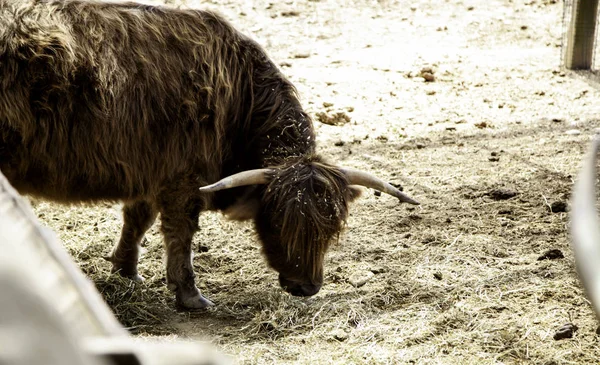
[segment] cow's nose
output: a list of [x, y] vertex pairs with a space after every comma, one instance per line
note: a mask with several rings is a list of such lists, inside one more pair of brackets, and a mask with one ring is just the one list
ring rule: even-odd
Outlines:
[[316, 294], [320, 291], [321, 285], [305, 284], [301, 284], [300, 286], [299, 284], [299, 289], [298, 294], [294, 294], [292, 295], [301, 296], [312, 296]]
[[280, 275], [279, 279], [281, 287], [289, 293], [294, 296], [301, 296], [305, 297], [314, 295], [319, 292], [322, 285], [320, 284], [311, 284], [313, 283], [304, 284], [293, 282], [284, 278]]

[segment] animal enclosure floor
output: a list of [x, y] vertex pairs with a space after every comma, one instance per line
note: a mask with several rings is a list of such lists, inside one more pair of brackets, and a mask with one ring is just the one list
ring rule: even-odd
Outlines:
[[[598, 324], [576, 275], [567, 231], [569, 192], [591, 137], [600, 125], [600, 91], [584, 79], [560, 72], [563, 2], [554, 0], [417, 0], [411, 1], [333, 0], [261, 1], [263, 0], [183, 2], [187, 6], [215, 9], [226, 16], [237, 28], [257, 39], [298, 88], [304, 106], [314, 119], [320, 153], [339, 165], [367, 170], [404, 187], [404, 191], [422, 203], [419, 207], [398, 204], [397, 199], [367, 191], [353, 204], [345, 232], [327, 257], [324, 287], [312, 298], [292, 298], [279, 288], [276, 275], [264, 262], [251, 224], [232, 222], [215, 213], [202, 214], [194, 245], [197, 282], [203, 294], [216, 303], [215, 308], [195, 313], [177, 312], [164, 281], [162, 238], [156, 223], [148, 233], [139, 271], [147, 280], [138, 285], [110, 275], [110, 264], [102, 259], [114, 245], [121, 228], [120, 206], [106, 203], [92, 207], [65, 207], [41, 200], [32, 201], [39, 218], [56, 231], [80, 266], [95, 282], [121, 321], [139, 336], [203, 338], [248, 364], [409, 364], [596, 364], [600, 358]], [[578, 327], [572, 338], [554, 340], [555, 333], [568, 322]]]

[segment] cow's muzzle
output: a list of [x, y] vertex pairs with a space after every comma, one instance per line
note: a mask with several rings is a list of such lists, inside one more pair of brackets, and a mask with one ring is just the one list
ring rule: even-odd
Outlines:
[[279, 277], [279, 281], [282, 288], [289, 293], [294, 296], [301, 296], [305, 297], [314, 295], [320, 291], [322, 284], [302, 283], [295, 282], [291, 280], [285, 279], [280, 273]]

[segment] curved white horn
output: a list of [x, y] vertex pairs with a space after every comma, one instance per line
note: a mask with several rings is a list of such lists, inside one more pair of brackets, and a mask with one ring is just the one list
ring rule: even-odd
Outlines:
[[359, 185], [375, 189], [398, 198], [400, 201], [416, 205], [420, 205], [419, 202], [411, 198], [390, 184], [373, 175], [362, 171], [349, 168], [341, 168], [340, 170], [345, 174], [350, 184], [355, 185]]
[[265, 169], [256, 169], [244, 171], [226, 177], [210, 185], [199, 188], [200, 191], [205, 192], [214, 192], [226, 189], [243, 186], [262, 184], [266, 184], [270, 181], [268, 176], [272, 169], [263, 168]]
[[572, 244], [578, 273], [598, 317], [600, 318], [600, 224], [595, 206], [596, 198], [595, 184], [596, 180], [596, 158], [600, 143], [600, 137], [596, 136], [584, 161], [573, 192], [571, 212], [571, 228]]

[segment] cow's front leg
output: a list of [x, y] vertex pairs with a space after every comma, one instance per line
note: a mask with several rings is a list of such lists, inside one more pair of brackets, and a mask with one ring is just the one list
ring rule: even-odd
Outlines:
[[139, 247], [145, 233], [151, 226], [155, 220], [157, 215], [157, 210], [149, 203], [145, 201], [138, 201], [132, 203], [126, 204], [123, 209], [124, 223], [120, 239], [118, 243], [111, 254], [107, 259], [113, 263], [112, 272], [116, 272], [125, 277], [131, 278], [137, 281], [143, 281], [142, 277], [138, 274], [137, 269], [139, 253]]
[[197, 229], [198, 225], [199, 208], [194, 206], [186, 209], [184, 215], [175, 213], [172, 211], [161, 211], [162, 231], [164, 235], [167, 257], [167, 281], [169, 289], [175, 293], [176, 297], [177, 305], [187, 309], [196, 309], [205, 308], [214, 305], [211, 301], [203, 297], [195, 284], [194, 280], [195, 276], [192, 263], [192, 252], [191, 245], [193, 235]]

